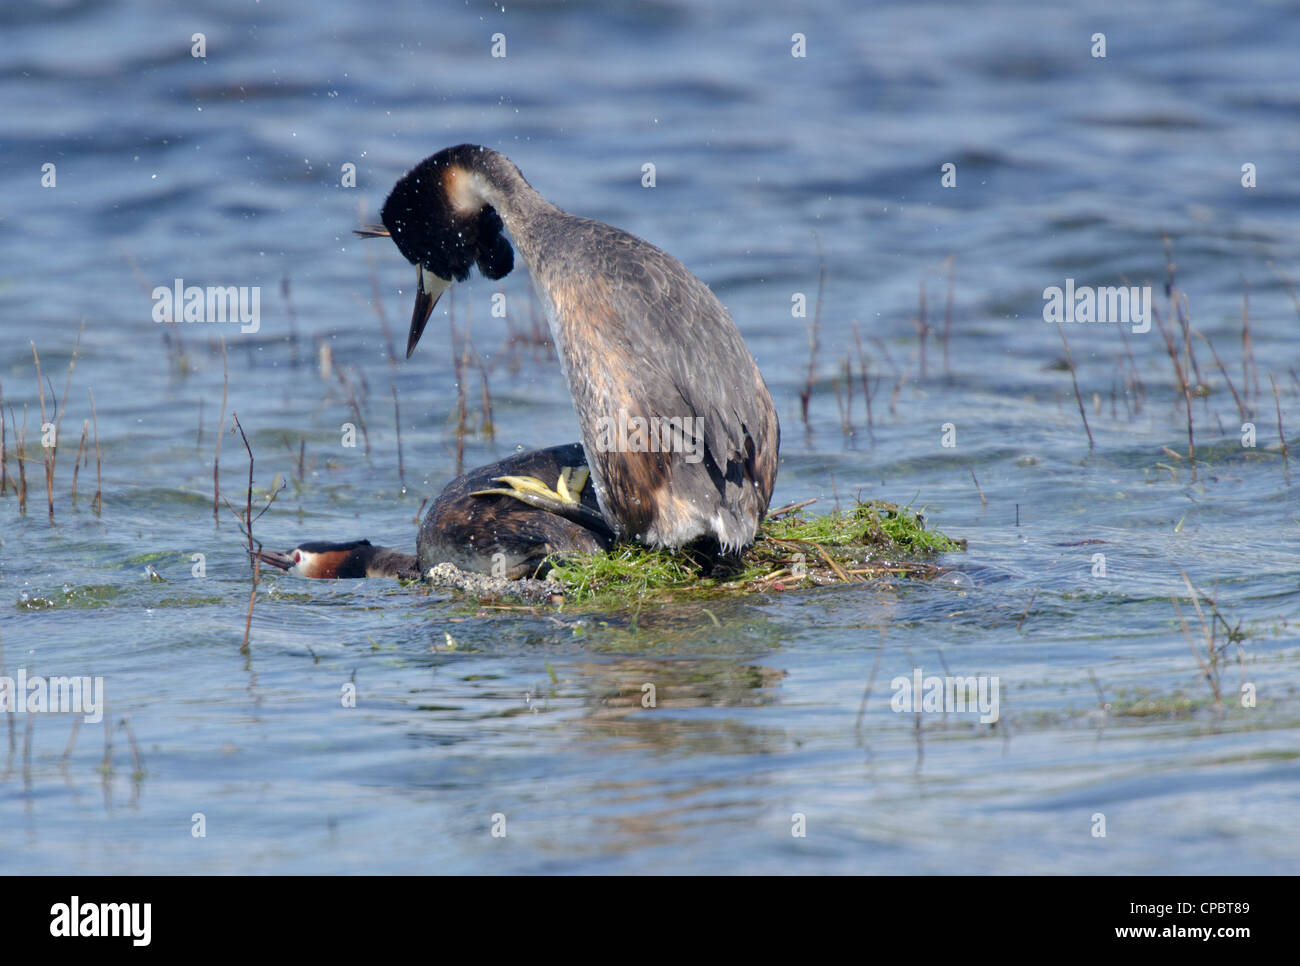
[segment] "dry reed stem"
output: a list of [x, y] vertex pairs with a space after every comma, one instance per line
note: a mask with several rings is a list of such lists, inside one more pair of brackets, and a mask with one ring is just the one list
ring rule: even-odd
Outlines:
[[88, 395], [92, 413], [92, 422], [94, 442], [96, 457], [96, 492], [92, 502], [92, 507], [98, 515], [102, 510], [102, 457], [97, 428], [97, 413], [93, 396], [93, 391], [88, 388]]
[[220, 489], [219, 482], [219, 462], [225, 415], [228, 399], [228, 360], [225, 340], [223, 335], [220, 341], [223, 365], [223, 390], [222, 403], [219, 421], [216, 430], [216, 439], [214, 451], [213, 482], [214, 489], [213, 512], [214, 522], [219, 522]]
[[1067, 363], [1071, 375], [1075, 396], [1088, 440], [1090, 453], [1094, 448], [1094, 442], [1086, 416], [1086, 411], [1078, 385], [1076, 371], [1063, 327], [1058, 324], [1057, 329], [1065, 350]]

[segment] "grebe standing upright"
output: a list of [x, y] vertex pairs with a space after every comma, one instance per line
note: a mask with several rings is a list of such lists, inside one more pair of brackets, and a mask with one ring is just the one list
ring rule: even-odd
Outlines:
[[[616, 538], [675, 548], [701, 540], [731, 554], [752, 543], [769, 504], [777, 469], [779, 423], [767, 387], [733, 320], [711, 291], [672, 256], [624, 230], [566, 213], [543, 198], [505, 155], [480, 146], [460, 144], [427, 158], [398, 181], [382, 208], [382, 225], [358, 230], [362, 236], [391, 236], [403, 255], [417, 266], [417, 289], [407, 348], [409, 358], [441, 293], [475, 266], [489, 279], [503, 278], [513, 267], [512, 249], [503, 229], [521, 253], [541, 301], [579, 419], [583, 446], [599, 509]], [[532, 490], [531, 504], [558, 512], [571, 501], [539, 484], [524, 485], [511, 483], [518, 491]], [[676, 434], [665, 448], [645, 428], [668, 427]]]

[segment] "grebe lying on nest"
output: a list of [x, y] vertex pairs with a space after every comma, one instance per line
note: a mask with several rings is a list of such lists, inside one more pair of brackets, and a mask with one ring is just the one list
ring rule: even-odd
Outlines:
[[[464, 474], [447, 485], [422, 521], [415, 555], [361, 541], [338, 543], [311, 542], [283, 553], [261, 550], [261, 560], [293, 575], [314, 578], [393, 577], [416, 580], [439, 562], [450, 562], [462, 570], [513, 579], [544, 576], [551, 554], [604, 551], [612, 545], [614, 535], [605, 523], [590, 488], [585, 486], [582, 449], [577, 443], [522, 453]], [[555, 479], [560, 492], [535, 492], [528, 480]], [[514, 484], [503, 490], [498, 483]]]

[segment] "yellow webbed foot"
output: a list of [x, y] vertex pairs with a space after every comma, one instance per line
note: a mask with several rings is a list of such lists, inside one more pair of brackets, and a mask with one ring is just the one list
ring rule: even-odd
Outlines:
[[589, 469], [585, 467], [564, 467], [557, 481], [557, 491], [562, 499], [570, 503], [580, 503], [580, 495], [589, 477]]
[[535, 476], [505, 476], [494, 478], [494, 482], [505, 483], [505, 487], [488, 489], [472, 492], [472, 496], [497, 495], [509, 496], [534, 507], [551, 510], [561, 507], [571, 507], [580, 504], [580, 495], [589, 477], [589, 470], [585, 467], [564, 467], [553, 490]]

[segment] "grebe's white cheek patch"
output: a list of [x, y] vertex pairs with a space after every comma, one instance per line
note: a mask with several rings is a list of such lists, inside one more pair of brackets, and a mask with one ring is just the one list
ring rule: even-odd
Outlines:
[[449, 279], [444, 279], [420, 265], [417, 269], [417, 281], [421, 291], [431, 296], [431, 308], [435, 305], [443, 293], [453, 282]]

